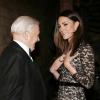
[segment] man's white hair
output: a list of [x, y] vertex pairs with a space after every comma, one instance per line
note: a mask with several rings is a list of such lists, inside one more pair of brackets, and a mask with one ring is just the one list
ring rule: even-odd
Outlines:
[[33, 27], [35, 24], [39, 24], [39, 20], [38, 22], [37, 20], [32, 18], [33, 17], [27, 16], [21, 16], [19, 17], [12, 23], [11, 28], [11, 33], [17, 33], [22, 34], [26, 32], [31, 32]]

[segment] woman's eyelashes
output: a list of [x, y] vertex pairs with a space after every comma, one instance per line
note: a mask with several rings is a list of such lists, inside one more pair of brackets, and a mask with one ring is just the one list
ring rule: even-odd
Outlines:
[[64, 22], [63, 26], [67, 26], [69, 24], [65, 23]]
[[64, 26], [67, 26], [69, 24], [67, 23], [63, 23], [62, 25], [58, 25], [58, 28], [60, 28]]

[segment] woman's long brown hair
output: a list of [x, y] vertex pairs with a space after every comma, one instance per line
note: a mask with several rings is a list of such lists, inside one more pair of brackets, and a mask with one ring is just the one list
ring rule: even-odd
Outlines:
[[83, 24], [82, 20], [79, 15], [75, 12], [70, 10], [67, 10], [63, 12], [58, 16], [58, 18], [62, 16], [67, 17], [73, 21], [75, 22], [78, 21], [79, 23], [79, 25], [77, 29], [74, 33], [73, 38], [72, 38], [70, 43], [68, 43], [68, 40], [64, 40], [60, 33], [59, 34], [57, 22], [56, 23], [55, 31], [54, 36], [54, 42], [56, 46], [57, 47], [60, 54], [68, 52], [70, 49], [71, 51], [71, 55], [70, 53], [71, 56], [74, 55], [74, 54], [79, 46], [80, 43], [82, 43], [80, 42], [84, 40], [83, 35]]

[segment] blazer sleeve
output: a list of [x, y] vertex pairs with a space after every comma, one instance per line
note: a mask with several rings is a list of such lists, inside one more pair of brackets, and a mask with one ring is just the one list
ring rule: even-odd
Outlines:
[[5, 58], [1, 60], [0, 61], [0, 100], [22, 100], [23, 91], [24, 81], [24, 71], [23, 67], [25, 66], [24, 63], [24, 62], [21, 56], [19, 55], [15, 55], [11, 56], [11, 57], [7, 59], [8, 58]]

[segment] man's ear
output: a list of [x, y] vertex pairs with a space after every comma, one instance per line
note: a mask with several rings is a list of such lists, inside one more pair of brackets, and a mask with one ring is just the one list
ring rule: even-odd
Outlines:
[[30, 39], [29, 38], [29, 33], [26, 31], [23, 35], [23, 36], [25, 39], [26, 40]]
[[75, 23], [74, 30], [75, 28], [75, 32], [79, 26], [79, 21], [76, 21]]

